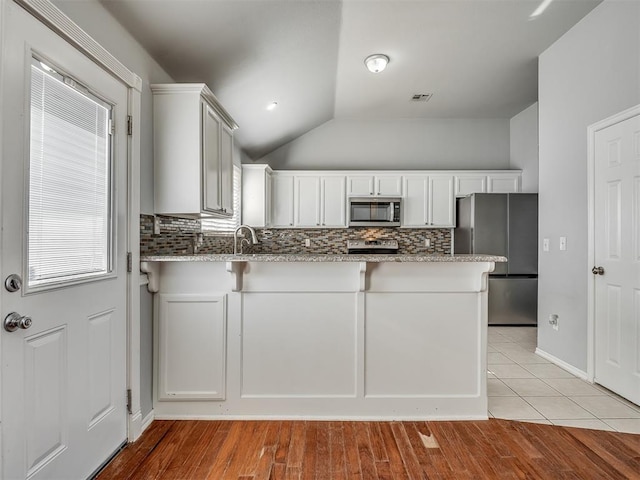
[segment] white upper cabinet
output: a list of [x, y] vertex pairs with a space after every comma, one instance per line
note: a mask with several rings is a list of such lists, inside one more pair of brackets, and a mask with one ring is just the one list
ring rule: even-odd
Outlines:
[[153, 93], [154, 113], [154, 158], [155, 212], [160, 214], [191, 217], [206, 216], [224, 216], [233, 214], [233, 130], [238, 127], [205, 84], [153, 84], [151, 88]]
[[455, 205], [454, 182], [453, 176], [449, 175], [433, 175], [429, 177], [429, 190], [428, 201], [429, 223], [429, 227], [455, 227]]
[[294, 223], [294, 176], [290, 174], [278, 172], [274, 172], [272, 176], [272, 209], [271, 218], [273, 227], [293, 227]]
[[320, 177], [316, 176], [296, 176], [294, 190], [294, 226], [311, 228], [320, 226]]
[[321, 227], [347, 227], [346, 212], [346, 176], [324, 176], [320, 178], [321, 182]]
[[284, 171], [272, 171], [265, 165], [244, 166], [243, 193], [243, 222], [257, 226], [312, 228], [342, 228], [347, 226], [347, 199], [353, 196], [372, 196], [376, 195], [403, 198], [402, 226], [416, 228], [455, 228], [455, 197], [473, 193], [500, 192], [520, 192], [521, 171], [416, 171], [396, 172]]
[[372, 195], [391, 196], [402, 196], [402, 175], [393, 175], [379, 174], [377, 175], [360, 175], [347, 177], [347, 191], [349, 196], [368, 196]]
[[483, 173], [473, 174], [460, 174], [455, 176], [455, 196], [466, 196], [473, 193], [487, 193], [487, 175]]
[[[339, 228], [346, 227], [346, 177], [342, 175], [319, 175], [278, 172], [274, 172], [272, 176], [272, 199], [271, 226], [283, 228], [291, 227], [300, 228], [318, 228], [325, 227]], [[249, 198], [246, 194], [243, 198]]]
[[516, 193], [521, 191], [521, 171], [466, 171], [462, 172], [455, 172], [455, 195], [460, 197], [475, 193]]
[[452, 175], [405, 175], [404, 180], [403, 217], [402, 226], [417, 228], [451, 228], [455, 226], [454, 180]]
[[512, 173], [490, 173], [488, 176], [488, 184], [487, 191], [490, 193], [516, 193], [521, 191], [521, 175]]
[[254, 165], [242, 165], [242, 212], [241, 223], [255, 227], [267, 227], [271, 225], [271, 210], [272, 170], [267, 164], [258, 164]]

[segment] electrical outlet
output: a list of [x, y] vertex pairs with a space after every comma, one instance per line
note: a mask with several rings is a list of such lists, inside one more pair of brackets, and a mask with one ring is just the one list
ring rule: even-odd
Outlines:
[[428, 248], [429, 247], [431, 246], [431, 240], [429, 238], [425, 238], [424, 241], [424, 246]]
[[310, 247], [311, 245], [311, 241], [308, 237], [306, 240], [305, 238], [305, 247]]
[[549, 317], [549, 323], [552, 327], [554, 330], [558, 331], [559, 327], [559, 316], [556, 314], [550, 314]]
[[563, 236], [559, 238], [559, 249], [562, 251], [566, 251], [567, 247], [567, 238]]
[[153, 225], [153, 232], [155, 235], [159, 235], [161, 232], [161, 228], [160, 219], [156, 216], [154, 216]]
[[548, 252], [549, 252], [550, 248], [550, 242], [549, 238], [544, 238], [543, 241], [543, 251]]

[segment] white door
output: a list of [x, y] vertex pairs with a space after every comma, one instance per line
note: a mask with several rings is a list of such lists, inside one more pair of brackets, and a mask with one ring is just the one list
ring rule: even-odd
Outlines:
[[636, 116], [595, 133], [595, 216], [594, 220], [595, 240], [595, 381], [640, 405], [640, 116]]
[[[12, 2], [3, 0], [2, 127], [2, 185], [1, 322], [12, 312], [32, 318], [31, 327], [10, 332], [0, 327], [2, 427], [2, 479], [85, 479], [126, 440], [126, 220], [127, 140], [126, 136], [127, 88]], [[22, 287], [13, 293], [6, 290], [4, 279], [11, 274], [22, 276]], [[112, 116], [114, 131], [109, 128], [108, 116]]]

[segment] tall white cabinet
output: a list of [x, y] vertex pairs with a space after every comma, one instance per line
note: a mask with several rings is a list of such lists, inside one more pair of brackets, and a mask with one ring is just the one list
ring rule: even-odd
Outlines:
[[159, 214], [194, 217], [207, 216], [229, 216], [233, 214], [233, 132], [237, 125], [205, 84], [152, 84], [154, 108], [154, 156], [155, 212]]

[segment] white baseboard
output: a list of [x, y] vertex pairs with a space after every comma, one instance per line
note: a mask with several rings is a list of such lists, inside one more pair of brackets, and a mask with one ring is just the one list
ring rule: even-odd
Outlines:
[[552, 355], [536, 347], [535, 353], [545, 359], [549, 361], [570, 373], [575, 376], [583, 380], [588, 381], [588, 377], [587, 373], [575, 367]]
[[160, 420], [216, 420], [239, 421], [369, 421], [373, 422], [380, 421], [470, 421], [487, 420], [489, 415], [430, 416], [426, 417], [418, 416], [334, 416], [293, 415], [291, 416], [283, 415], [196, 415], [182, 414], [176, 415], [174, 414], [156, 415], [155, 419]]
[[140, 433], [142, 434], [151, 424], [154, 421], [155, 417], [154, 410], [151, 410], [142, 420], [141, 429]]
[[143, 418], [141, 412], [139, 411], [131, 415], [129, 421], [129, 425], [128, 442], [135, 442], [149, 426], [155, 418], [154, 412], [153, 410]]
[[142, 432], [141, 427], [142, 429], [142, 419], [141, 412], [139, 411], [134, 414], [130, 414], [128, 422], [128, 441], [133, 442], [138, 439]]

